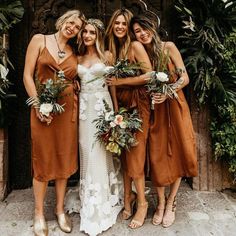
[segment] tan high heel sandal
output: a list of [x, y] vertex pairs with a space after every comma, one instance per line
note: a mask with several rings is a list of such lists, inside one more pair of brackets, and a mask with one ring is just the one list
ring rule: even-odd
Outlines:
[[129, 211], [124, 208], [124, 210], [122, 212], [122, 220], [126, 220], [131, 219], [129, 218], [133, 215], [136, 202], [137, 198], [137, 194], [134, 192], [131, 193], [130, 208], [131, 210]]
[[162, 222], [162, 226], [166, 228], [171, 226], [174, 222], [175, 220], [176, 204], [176, 199], [175, 197], [173, 202], [168, 202], [167, 200], [167, 202], [164, 215]]
[[[130, 228], [132, 229], [136, 229], [141, 227], [141, 225], [142, 227], [144, 223], [147, 215], [148, 206], [148, 202], [143, 202], [145, 203], [138, 203], [138, 207], [135, 215], [131, 221], [129, 225]], [[140, 208], [145, 212], [143, 219], [140, 220], [135, 218], [135, 217], [137, 213]]]
[[158, 205], [152, 219], [152, 224], [155, 225], [160, 225], [162, 222], [164, 214], [166, 202], [165, 198], [160, 201], [158, 201]]

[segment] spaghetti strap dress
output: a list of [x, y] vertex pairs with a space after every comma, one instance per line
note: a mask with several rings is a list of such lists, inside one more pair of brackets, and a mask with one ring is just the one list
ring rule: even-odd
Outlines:
[[46, 43], [46, 36], [44, 36], [45, 45], [38, 58], [36, 64], [36, 69], [35, 76], [41, 83], [45, 83], [48, 78], [54, 79], [55, 73], [61, 70], [64, 71], [66, 82], [68, 86], [62, 93], [58, 103], [64, 106], [65, 112], [57, 115], [53, 115], [53, 119], [49, 126], [44, 122], [43, 124], [36, 116], [35, 108], [31, 108], [31, 122], [32, 162], [33, 177], [39, 181], [47, 181], [55, 179], [66, 179], [78, 170], [78, 139], [77, 108], [78, 99], [77, 98], [77, 92], [78, 88], [76, 80], [77, 76], [77, 57], [73, 54], [68, 56], [60, 63], [58, 64], [47, 48]]
[[145, 85], [140, 86], [128, 86], [120, 88], [117, 88], [117, 98], [120, 106], [124, 107], [128, 109], [137, 109], [141, 119], [142, 119], [142, 128], [141, 126], [142, 131], [137, 131], [135, 135], [137, 141], [137, 145], [131, 148], [127, 151], [123, 151], [122, 156], [122, 162], [123, 168], [131, 178], [141, 178], [144, 174], [146, 155], [146, 149], [149, 129], [150, 115], [150, 98], [147, 92]]
[[[197, 162], [196, 151], [195, 136], [189, 109], [186, 99], [182, 90], [178, 90], [178, 99], [166, 99], [166, 101], [160, 104], [155, 104], [153, 120], [150, 126], [149, 143], [150, 167], [153, 185], [157, 187], [166, 186], [174, 182], [180, 177], [193, 177], [197, 175]], [[174, 65], [171, 61], [168, 66], [169, 71], [175, 71]], [[172, 79], [176, 81], [176, 78]]]

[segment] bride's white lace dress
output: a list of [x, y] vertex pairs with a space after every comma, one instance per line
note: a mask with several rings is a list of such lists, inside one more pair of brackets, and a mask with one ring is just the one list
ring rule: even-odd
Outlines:
[[120, 159], [112, 157], [110, 153], [106, 151], [104, 146], [95, 141], [95, 135], [96, 129], [93, 120], [97, 118], [104, 109], [103, 100], [104, 98], [112, 109], [112, 101], [107, 87], [102, 79], [99, 79], [89, 83], [87, 83], [88, 81], [101, 76], [107, 68], [103, 63], [97, 63], [88, 68], [82, 65], [78, 65], [78, 73], [81, 80], [81, 88], [79, 98], [80, 106], [79, 123], [79, 143], [80, 165], [80, 179], [79, 188], [76, 190], [72, 190], [67, 194], [66, 201], [66, 209], [70, 212], [79, 212], [81, 220], [80, 225], [80, 230], [85, 232], [90, 235], [96, 235], [106, 230], [116, 222], [117, 216], [122, 208], [123, 204], [122, 198], [123, 190], [122, 180], [120, 172]]

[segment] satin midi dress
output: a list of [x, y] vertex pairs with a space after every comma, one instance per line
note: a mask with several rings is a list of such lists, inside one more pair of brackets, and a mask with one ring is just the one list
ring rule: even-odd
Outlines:
[[150, 98], [147, 92], [145, 85], [141, 86], [130, 86], [119, 88], [117, 90], [117, 97], [119, 105], [124, 107], [128, 109], [137, 109], [140, 117], [143, 122], [141, 127], [142, 131], [137, 131], [135, 135], [138, 143], [136, 146], [130, 148], [130, 150], [123, 151], [122, 156], [122, 160], [123, 168], [131, 178], [141, 178], [144, 174], [144, 169], [146, 158], [146, 152], [148, 135], [150, 122]]
[[42, 122], [36, 117], [36, 113], [34, 108], [31, 109], [31, 141], [32, 147], [31, 151], [32, 155], [32, 165], [33, 177], [39, 181], [47, 181], [55, 179], [64, 179], [68, 178], [78, 170], [78, 135], [77, 112], [77, 102], [78, 104], [77, 93], [78, 87], [75, 80], [77, 77], [77, 60], [76, 55], [72, 54], [65, 58], [62, 62], [58, 64], [49, 51], [46, 46], [46, 39], [45, 41], [45, 46], [41, 52], [37, 60], [35, 77], [43, 84], [48, 78], [54, 78], [56, 72], [57, 72], [63, 69], [68, 86], [62, 93], [62, 97], [58, 101], [59, 104], [65, 104], [64, 108], [65, 112], [53, 115], [53, 119], [49, 126], [44, 122]]
[[[182, 90], [178, 90], [178, 99], [166, 99], [162, 104], [155, 104], [154, 113], [150, 127], [149, 140], [149, 144], [150, 168], [153, 185], [157, 187], [166, 186], [174, 182], [180, 177], [193, 177], [197, 175], [197, 167], [196, 144], [194, 132], [190, 113], [188, 105]], [[174, 66], [172, 62], [168, 64], [169, 71], [174, 71]]]

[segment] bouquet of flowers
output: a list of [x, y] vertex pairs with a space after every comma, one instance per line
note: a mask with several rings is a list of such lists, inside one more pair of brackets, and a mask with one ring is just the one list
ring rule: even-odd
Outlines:
[[36, 87], [38, 96], [36, 97], [31, 97], [27, 99], [26, 104], [30, 106], [32, 105], [39, 109], [40, 113], [48, 117], [50, 113], [59, 114], [65, 111], [64, 108], [65, 103], [61, 105], [59, 104], [58, 103], [58, 98], [59, 100], [62, 96], [61, 97], [61, 92], [65, 90], [65, 88], [69, 86], [68, 85], [65, 81], [65, 76], [63, 71], [59, 71], [55, 73], [54, 79], [48, 78], [45, 83], [40, 83], [40, 81], [36, 79]]
[[[169, 58], [169, 57], [168, 53], [166, 56], [164, 53], [161, 53], [159, 60], [159, 62], [157, 66], [157, 70], [155, 71], [149, 72], [150, 74], [150, 79], [148, 79], [147, 88], [148, 92], [151, 93], [161, 93], [166, 95], [170, 97], [171, 98], [178, 98], [178, 96], [175, 90], [176, 89], [173, 89], [171, 83], [170, 85], [169, 78], [171, 77], [171, 73], [168, 70], [167, 66]], [[152, 102], [152, 109], [154, 109], [153, 104]]]
[[138, 111], [134, 109], [132, 112], [128, 112], [126, 108], [120, 108], [117, 114], [112, 111], [109, 106], [105, 100], [103, 100], [104, 105], [105, 109], [103, 113], [98, 118], [92, 121], [96, 123], [96, 128], [99, 130], [95, 134], [96, 140], [105, 145], [106, 149], [107, 150], [120, 156], [122, 149], [129, 150], [130, 147], [137, 145], [137, 141], [135, 138], [135, 133], [139, 130], [141, 131], [142, 120], [139, 117]]
[[98, 79], [113, 77], [120, 78], [131, 77], [136, 75], [139, 69], [140, 70], [142, 68], [141, 63], [132, 63], [127, 59], [118, 59], [114, 65], [112, 66], [107, 67], [107, 69], [103, 75], [99, 77], [97, 77], [87, 82], [88, 83], [95, 81]]

